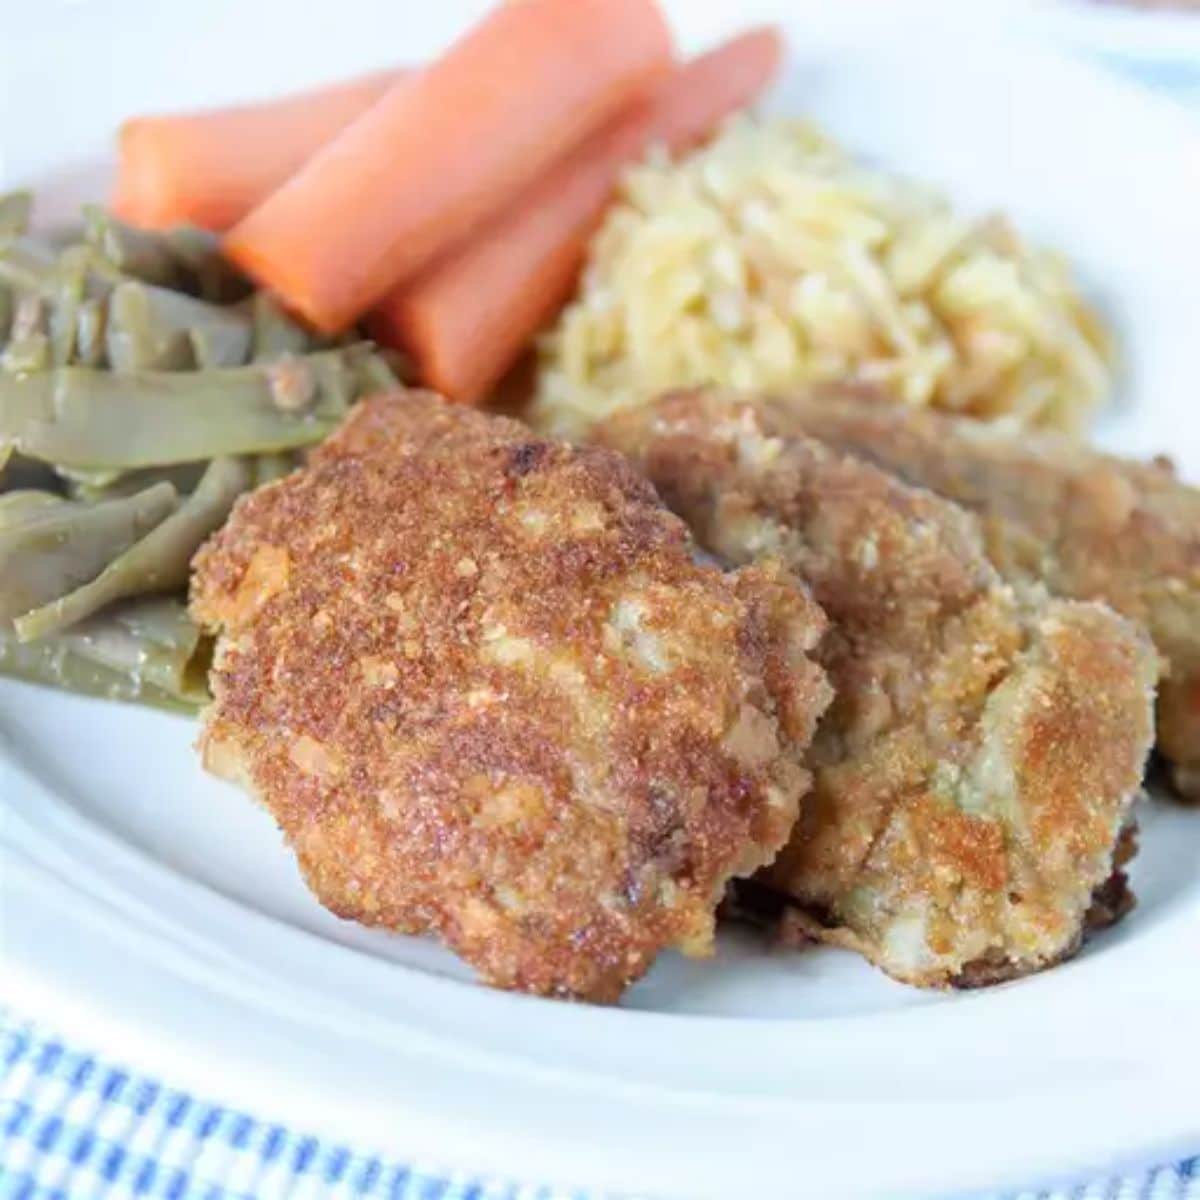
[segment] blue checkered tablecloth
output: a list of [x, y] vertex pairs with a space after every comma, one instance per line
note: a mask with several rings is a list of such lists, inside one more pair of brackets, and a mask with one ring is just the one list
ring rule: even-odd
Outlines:
[[[0, 1011], [0, 1200], [74, 1200], [97, 1196], [109, 1200], [267, 1200], [365, 1197], [398, 1200], [602, 1200], [593, 1193], [571, 1193], [391, 1161], [275, 1124], [265, 1117], [219, 1106], [70, 1045], [36, 1025]], [[1125, 1178], [1102, 1179], [1066, 1192], [1023, 1192], [1018, 1200], [1200, 1200], [1200, 1156]]]
[[[567, 1193], [531, 1184], [467, 1176], [445, 1165], [390, 1162], [361, 1148], [333, 1143], [273, 1122], [269, 1115], [225, 1108], [137, 1073], [4, 1009], [0, 1009], [0, 1200], [134, 1200], [297, 1200], [301, 1198], [388, 1197], [397, 1200], [602, 1200], [592, 1192]], [[1095, 1180], [1061, 1191], [1030, 1191], [989, 1200], [1200, 1200], [1200, 1148], [1193, 1157], [1138, 1173]], [[1175, 99], [1200, 116], [1200, 70], [1110, 58], [1096, 60]]]
[[594, 1196], [470, 1176], [448, 1169], [389, 1161], [360, 1149], [321, 1140], [258, 1115], [219, 1106], [78, 1048], [31, 1022], [0, 1009], [0, 1200], [74, 1200], [97, 1196], [109, 1200], [273, 1200], [387, 1198], [394, 1200], [600, 1200]]

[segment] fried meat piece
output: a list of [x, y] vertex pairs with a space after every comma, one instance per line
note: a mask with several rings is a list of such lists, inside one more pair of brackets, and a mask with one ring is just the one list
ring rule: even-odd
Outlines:
[[711, 945], [715, 907], [728, 879], [768, 864], [789, 835], [809, 779], [799, 762], [830, 689], [808, 653], [823, 631], [823, 614], [777, 563], [731, 573], [696, 563], [687, 529], [618, 455], [537, 439], [518, 423], [446, 404], [424, 392], [364, 401], [303, 470], [247, 496], [195, 559], [191, 607], [197, 620], [220, 635], [201, 749], [208, 768], [241, 781], [274, 813], [320, 902], [341, 916], [395, 930], [437, 933], [491, 984], [546, 994], [612, 1001], [668, 945], [702, 955]]
[[784, 397], [792, 428], [880, 466], [916, 486], [928, 488], [980, 514], [989, 556], [1006, 579], [1040, 579], [1053, 594], [1084, 600], [1101, 600], [1148, 628], [1165, 668], [1157, 703], [1158, 749], [1172, 765], [1172, 779], [1182, 797], [1200, 802], [1200, 490], [1179, 482], [1168, 464], [1124, 461], [1050, 433], [1006, 433], [974, 420], [903, 409], [847, 389], [827, 389]]
[[736, 565], [776, 555], [807, 581], [833, 626], [818, 651], [836, 692], [807, 756], [816, 780], [789, 845], [757, 880], [799, 902], [797, 920], [811, 937], [855, 948], [896, 978], [923, 986], [964, 985], [1022, 975], [1054, 963], [1077, 947], [1094, 894], [1119, 867], [1117, 848], [1151, 743], [1155, 655], [1141, 631], [1103, 605], [1050, 599], [1041, 587], [1005, 584], [984, 554], [975, 519], [959, 507], [793, 432], [787, 408], [697, 391], [615, 417], [593, 435], [632, 456], [709, 551]]

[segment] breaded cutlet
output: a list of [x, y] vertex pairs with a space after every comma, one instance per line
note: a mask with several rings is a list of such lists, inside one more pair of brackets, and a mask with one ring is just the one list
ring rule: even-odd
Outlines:
[[1157, 703], [1158, 749], [1172, 765], [1172, 779], [1182, 797], [1200, 802], [1200, 489], [1181, 483], [1165, 461], [1141, 463], [1109, 456], [1054, 433], [1004, 431], [975, 420], [901, 408], [856, 390], [830, 388], [781, 396], [792, 430], [812, 436], [959, 503], [980, 515], [989, 556], [1006, 579], [1040, 579], [1056, 596], [1103, 601], [1148, 629], [1165, 668]]
[[748, 564], [764, 554], [780, 558], [807, 582], [832, 623], [818, 653], [836, 692], [807, 756], [815, 781], [789, 845], [756, 880], [796, 902], [789, 922], [822, 941], [853, 947], [897, 979], [924, 986], [968, 986], [1026, 974], [1058, 961], [1078, 946], [1094, 898], [1115, 903], [1125, 847], [1118, 849], [1151, 741], [1156, 656], [1136, 626], [1102, 605], [1051, 599], [1040, 587], [1013, 587], [1002, 580], [985, 554], [975, 519], [959, 507], [795, 433], [784, 407], [705, 392], [680, 393], [597, 426], [592, 435], [629, 455], [712, 553], [729, 563]]
[[618, 455], [539, 439], [519, 424], [411, 391], [364, 401], [303, 470], [246, 496], [195, 559], [190, 608], [199, 623], [219, 635], [200, 750], [209, 769], [242, 782], [275, 815], [317, 899], [339, 915], [393, 930], [436, 933], [491, 984], [550, 995], [613, 1001], [667, 946], [702, 955], [711, 947], [715, 909], [728, 879], [768, 864], [789, 835], [810, 779], [799, 763], [830, 690], [809, 654], [825, 626], [821, 611], [778, 563], [728, 573], [697, 563], [687, 529]]

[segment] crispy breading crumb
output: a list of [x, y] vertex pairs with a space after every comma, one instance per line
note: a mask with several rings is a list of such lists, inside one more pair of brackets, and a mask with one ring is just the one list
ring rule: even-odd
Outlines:
[[244, 779], [279, 821], [317, 898], [339, 915], [396, 930], [437, 933], [493, 984], [554, 995], [612, 1001], [669, 945], [697, 955], [710, 951], [716, 904], [728, 879], [767, 864], [786, 840], [809, 780], [799, 761], [830, 692], [810, 654], [825, 626], [820, 611], [778, 563], [728, 573], [697, 563], [687, 531], [618, 455], [541, 440], [519, 424], [411, 393], [365, 401], [302, 470], [245, 498], [195, 560], [191, 611], [220, 637], [201, 749], [209, 766]]
[[1157, 696], [1158, 749], [1172, 765], [1171, 777], [1181, 797], [1200, 802], [1200, 490], [1177, 480], [1168, 460], [1143, 463], [1115, 458], [1073, 440], [1048, 433], [1014, 433], [965, 418], [906, 409], [882, 402], [870, 390], [838, 387], [791, 393], [781, 399], [797, 429], [961, 504], [980, 515], [988, 553], [1005, 578], [1041, 580], [1056, 596], [1101, 600], [1147, 628], [1160, 653], [1165, 673]]
[[976, 520], [961, 508], [803, 436], [783, 403], [686, 392], [612, 419], [596, 436], [631, 455], [709, 551], [733, 563], [748, 563], [764, 552], [780, 557], [808, 582], [833, 625], [818, 652], [837, 693], [806, 758], [816, 780], [789, 845], [759, 879], [807, 908], [803, 935], [854, 948], [899, 979], [929, 987], [1023, 975], [1057, 961], [1077, 947], [1095, 893], [1115, 872], [1119, 836], [1138, 789], [1151, 738], [1156, 656], [1140, 630], [1102, 605], [1054, 600], [1039, 588], [1006, 585], [987, 558]]

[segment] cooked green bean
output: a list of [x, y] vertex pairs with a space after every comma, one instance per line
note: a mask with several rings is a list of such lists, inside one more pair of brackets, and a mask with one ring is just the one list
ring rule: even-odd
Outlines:
[[359, 368], [359, 389], [364, 394], [394, 390], [401, 385], [400, 380], [388, 361], [378, 353], [365, 358]]
[[[314, 443], [331, 431], [357, 395], [359, 366], [371, 351], [363, 345], [344, 350], [323, 352], [277, 364], [206, 370], [202, 372], [135, 372], [123, 375], [73, 366], [29, 375], [0, 375], [0, 439], [11, 440], [24, 455], [67, 466], [124, 469], [193, 461], [222, 455], [276, 452]], [[306, 403], [297, 406], [296, 398], [303, 393]]]
[[107, 321], [107, 307], [100, 299], [83, 299], [79, 305], [76, 328], [75, 361], [81, 365], [93, 367], [101, 365], [106, 359], [106, 346], [105, 341]]
[[198, 544], [224, 521], [238, 495], [291, 473], [307, 448], [331, 433], [360, 394], [394, 387], [409, 371], [399, 359], [345, 334], [330, 338], [311, 332], [223, 259], [219, 236], [190, 226], [152, 232], [133, 228], [92, 206], [69, 235], [29, 237], [29, 195], [0, 195], [0, 672], [99, 695], [193, 708], [207, 699], [204, 677], [212, 644], [192, 625], [180, 600]]
[[22, 293], [17, 297], [12, 314], [8, 343], [0, 359], [0, 368], [11, 373], [17, 373], [42, 369], [50, 363], [50, 341], [48, 335], [48, 308], [41, 296], [34, 293]]
[[31, 218], [33, 198], [30, 191], [14, 191], [0, 195], [0, 235], [22, 235], [27, 232]]
[[67, 494], [73, 499], [94, 503], [98, 501], [133, 495], [158, 482], [169, 482], [183, 496], [195, 490], [207, 467], [207, 463], [199, 461], [160, 467], [152, 467], [129, 471], [74, 469], [62, 468], [58, 473], [66, 485]]
[[33, 514], [44, 514], [53, 509], [68, 506], [72, 503], [56, 493], [30, 488], [7, 491], [0, 495], [0, 532], [24, 522]]
[[52, 287], [57, 259], [57, 253], [44, 243], [26, 236], [0, 237], [0, 280], [18, 291], [39, 293], [43, 290]]
[[183, 266], [187, 274], [187, 290], [205, 301], [218, 304], [227, 304], [242, 300], [252, 292], [253, 285], [223, 257], [219, 237], [209, 231], [185, 224], [165, 231], [159, 235], [169, 250]]
[[18, 375], [46, 370], [51, 366], [51, 346], [49, 336], [39, 331], [11, 340], [0, 357], [0, 369], [14, 375]]
[[220, 307], [177, 292], [129, 281], [115, 288], [108, 303], [107, 348], [109, 365], [118, 370], [200, 368], [238, 366], [249, 360], [252, 336], [251, 318], [233, 306]]
[[[250, 361], [251, 331], [248, 324], [237, 319], [238, 315], [231, 310], [214, 309], [222, 315], [220, 320], [214, 318], [206, 323], [198, 323], [188, 331], [195, 362], [200, 369], [216, 367], [233, 367], [245, 364]], [[201, 305], [204, 301], [192, 301]]]
[[[112, 498], [111, 493], [117, 482], [130, 477], [132, 473], [106, 468], [74, 468], [59, 466], [55, 473], [62, 479], [71, 498], [80, 500], [89, 501]], [[120, 495], [129, 495], [142, 490], [152, 482], [159, 482], [157, 477], [146, 483], [140, 483], [131, 490], [122, 490]]]
[[10, 339], [3, 366], [10, 371], [41, 370], [52, 364], [66, 365], [75, 360], [80, 336], [78, 326], [84, 304], [101, 301], [120, 277], [97, 260], [88, 246], [71, 246], [56, 254], [49, 246], [23, 237], [0, 244], [0, 283], [16, 292], [10, 323]]
[[188, 618], [183, 604], [174, 599], [152, 599], [124, 604], [88, 620], [69, 632], [30, 643], [20, 643], [13, 633], [0, 628], [0, 674], [92, 695], [193, 712], [208, 702], [206, 681], [211, 645]]
[[66, 594], [100, 574], [101, 570], [177, 509], [179, 496], [169, 483], [158, 483], [133, 496], [89, 505], [67, 502], [30, 513], [0, 531], [0, 625]]
[[98, 289], [90, 287], [91, 257], [83, 247], [73, 247], [62, 253], [56, 266], [48, 319], [52, 361], [57, 365], [67, 365], [75, 358], [79, 309], [86, 295]]
[[207, 696], [207, 656], [201, 632], [191, 620], [183, 603], [172, 597], [152, 597], [117, 606], [90, 623], [65, 635], [78, 652], [113, 669], [126, 671], [143, 682], [181, 698], [190, 698], [195, 703], [203, 703]]
[[221, 256], [219, 238], [210, 232], [189, 225], [161, 231], [142, 230], [128, 225], [96, 206], [85, 206], [85, 242], [117, 270], [126, 276], [146, 283], [177, 289], [213, 303], [230, 303], [248, 295], [253, 286]]
[[134, 228], [120, 221], [98, 206], [86, 205], [83, 210], [85, 226], [84, 237], [86, 244], [124, 275], [138, 280], [165, 286], [180, 286], [183, 282], [183, 272], [178, 259], [170, 250], [159, 234]]
[[[117, 286], [108, 300], [105, 343], [108, 366], [121, 371], [146, 370], [177, 370], [195, 367], [196, 363], [187, 327], [167, 318], [160, 306], [153, 302], [148, 288], [141, 283], [129, 282]], [[154, 289], [160, 295], [175, 295], [160, 289]]]
[[253, 330], [252, 358], [257, 362], [271, 362], [290, 355], [302, 354], [312, 348], [314, 340], [301, 325], [288, 315], [276, 301], [266, 292], [256, 292], [249, 300]]
[[237, 497], [253, 484], [253, 472], [244, 460], [218, 457], [211, 462], [195, 492], [173, 513], [107, 565], [97, 576], [68, 594], [14, 620], [18, 637], [23, 641], [35, 640], [71, 627], [114, 602], [134, 596], [183, 589], [187, 586], [190, 559], [205, 538], [223, 523]]
[[296, 456], [290, 453], [283, 453], [259, 455], [252, 459], [254, 480], [253, 486], [258, 487], [291, 474], [297, 467]]

